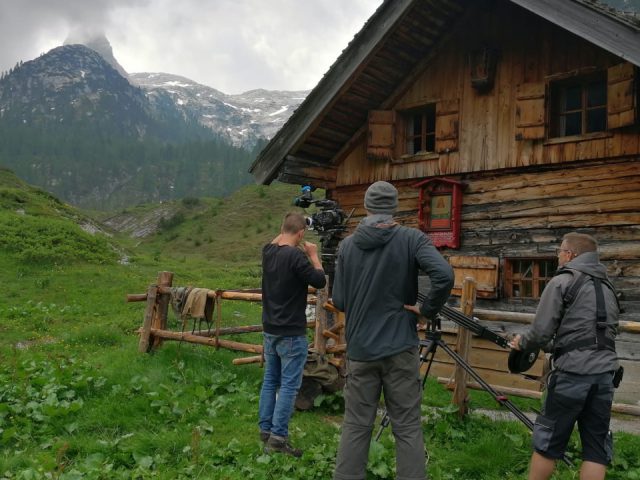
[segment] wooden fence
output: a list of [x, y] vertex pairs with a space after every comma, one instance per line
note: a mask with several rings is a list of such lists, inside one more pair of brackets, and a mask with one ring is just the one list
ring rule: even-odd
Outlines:
[[[127, 294], [127, 302], [147, 302], [140, 331], [139, 352], [150, 352], [160, 347], [164, 341], [176, 341], [205, 345], [254, 354], [234, 359], [233, 364], [262, 363], [262, 345], [225, 339], [224, 336], [262, 331], [262, 325], [222, 326], [222, 307], [225, 300], [261, 302], [262, 296], [259, 290], [209, 290], [206, 295], [215, 302], [215, 325], [209, 329], [190, 332], [168, 330], [168, 316], [172, 288], [173, 272], [160, 272], [155, 284], [149, 286], [145, 294]], [[472, 336], [469, 331], [454, 324], [445, 323], [442, 328], [442, 340], [455, 347], [456, 352], [491, 386], [505, 395], [540, 398], [542, 389], [540, 379], [544, 372], [544, 354], [540, 355], [533, 367], [524, 374], [511, 374], [507, 368], [509, 352], [489, 341]], [[346, 342], [344, 335], [344, 315], [332, 306], [326, 288], [321, 290], [309, 289], [308, 303], [316, 306], [314, 320], [307, 323], [307, 327], [314, 330], [313, 341], [309, 350], [327, 356], [329, 362], [344, 373]], [[640, 371], [635, 356], [624, 349], [624, 344], [639, 345], [637, 335], [640, 331], [640, 324], [633, 322], [621, 322], [620, 329], [624, 352], [621, 361], [625, 367], [625, 378], [617, 396], [628, 403], [614, 403], [613, 411], [640, 416], [640, 407], [637, 403], [640, 389]], [[532, 314], [475, 309], [475, 283], [472, 278], [465, 278], [461, 300], [461, 311], [468, 316], [476, 316], [494, 329], [517, 331], [534, 319]], [[443, 351], [437, 349], [429, 374], [454, 391], [453, 400], [458, 406], [462, 415], [466, 412], [468, 395], [466, 388], [481, 389], [477, 383], [468, 381], [466, 372]]]

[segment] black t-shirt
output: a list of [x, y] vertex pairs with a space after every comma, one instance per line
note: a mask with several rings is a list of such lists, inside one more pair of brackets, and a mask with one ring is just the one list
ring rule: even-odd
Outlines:
[[290, 336], [306, 334], [306, 311], [308, 285], [318, 288], [324, 287], [326, 283], [324, 272], [320, 269], [315, 269], [305, 254], [300, 249], [286, 245], [281, 246], [271, 243], [263, 247], [262, 266], [263, 270], [262, 283], [262, 291], [263, 313], [262, 318], [264, 331], [269, 334]]

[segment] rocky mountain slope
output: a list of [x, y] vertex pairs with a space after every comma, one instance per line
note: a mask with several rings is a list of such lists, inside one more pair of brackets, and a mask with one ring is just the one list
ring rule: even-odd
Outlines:
[[309, 91], [270, 91], [259, 89], [235, 95], [230, 95], [180, 76], [164, 73], [134, 73], [129, 75], [129, 80], [147, 91], [150, 99], [155, 103], [166, 95], [171, 98], [177, 108], [183, 112], [185, 117], [194, 119], [237, 146], [253, 147], [259, 138], [269, 139], [277, 132], [307, 95]]

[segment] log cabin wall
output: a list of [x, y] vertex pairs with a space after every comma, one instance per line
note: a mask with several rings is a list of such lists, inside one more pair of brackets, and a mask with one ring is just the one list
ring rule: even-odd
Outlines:
[[[418, 190], [412, 185], [425, 178], [443, 176], [463, 182], [466, 187], [463, 195], [461, 249], [442, 251], [447, 256], [481, 256], [498, 258], [499, 272], [494, 298], [483, 301], [492, 308], [505, 307], [531, 311], [536, 303], [505, 296], [505, 261], [510, 258], [554, 259], [553, 249], [565, 233], [575, 230], [594, 235], [599, 240], [602, 259], [622, 296], [627, 318], [640, 320], [640, 129], [637, 121], [632, 125], [582, 136], [548, 138], [548, 116], [543, 117], [542, 137], [521, 134], [524, 125], [518, 117], [523, 87], [541, 85], [543, 95], [550, 82], [580, 72], [606, 71], [623, 60], [507, 2], [478, 2], [478, 8], [467, 12], [453, 33], [418, 78], [393, 107], [391, 111], [398, 112], [431, 103], [455, 104], [457, 108], [456, 142], [448, 151], [403, 157], [396, 143], [391, 158], [367, 156], [367, 139], [363, 139], [337, 166], [336, 187], [328, 193], [347, 210], [356, 209], [351, 220], [352, 227], [364, 213], [362, 202], [367, 185], [377, 180], [393, 181], [400, 191], [399, 220], [409, 226], [418, 226]], [[479, 45], [486, 45], [499, 52], [493, 88], [480, 93], [472, 86], [468, 55]]]

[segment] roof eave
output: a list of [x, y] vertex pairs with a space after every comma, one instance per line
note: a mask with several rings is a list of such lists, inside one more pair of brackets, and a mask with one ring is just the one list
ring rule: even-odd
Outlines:
[[[609, 52], [640, 67], [640, 28], [621, 18], [610, 15], [581, 0], [573, 0], [562, 2], [555, 0], [510, 0], [514, 3]], [[576, 5], [582, 6], [582, 11], [577, 11]]]
[[304, 137], [321, 115], [330, 105], [364, 62], [376, 49], [383, 38], [416, 0], [386, 0], [378, 9], [323, 77], [318, 84], [259, 155], [249, 170], [260, 184], [268, 184], [273, 181], [286, 157]]

